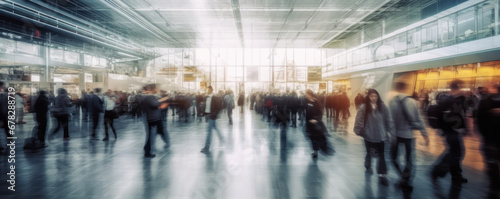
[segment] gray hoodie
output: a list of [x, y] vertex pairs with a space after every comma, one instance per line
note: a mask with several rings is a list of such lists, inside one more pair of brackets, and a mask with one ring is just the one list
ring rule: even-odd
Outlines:
[[[416, 100], [403, 93], [400, 93], [389, 101], [389, 107], [395, 126], [395, 130], [393, 135], [401, 138], [405, 138], [409, 139], [414, 138], [413, 130], [419, 130], [424, 137], [427, 137], [427, 131], [425, 125], [418, 108]], [[402, 109], [405, 108], [406, 110]]]

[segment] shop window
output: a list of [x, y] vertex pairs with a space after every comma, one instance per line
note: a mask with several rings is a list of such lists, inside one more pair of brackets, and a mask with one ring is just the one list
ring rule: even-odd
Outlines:
[[439, 20], [438, 23], [438, 29], [439, 37], [438, 35], [439, 42], [439, 46], [442, 47], [450, 46], [455, 44], [456, 24], [456, 15], [452, 15], [448, 16]]
[[493, 36], [495, 35], [495, 8], [494, 4], [490, 3], [485, 3], [479, 7], [477, 14], [478, 20], [478, 39]]
[[475, 7], [471, 7], [462, 11], [457, 14], [457, 36], [456, 41], [457, 43], [461, 43], [469, 41], [476, 39], [476, 31], [475, 24], [476, 26], [475, 20], [476, 22], [475, 15]]
[[421, 38], [422, 44], [421, 42], [422, 47], [422, 51], [425, 51], [434, 49], [438, 47], [437, 36], [437, 24], [438, 23], [435, 22], [422, 26], [421, 33]]

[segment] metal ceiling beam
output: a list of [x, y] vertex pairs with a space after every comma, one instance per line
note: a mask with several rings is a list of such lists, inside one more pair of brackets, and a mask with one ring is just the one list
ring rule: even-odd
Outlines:
[[243, 48], [245, 47], [243, 31], [242, 25], [241, 14], [240, 9], [239, 0], [232, 0], [231, 2], [234, 19], [240, 42], [241, 47]]
[[134, 9], [129, 6], [125, 3], [120, 0], [100, 0], [110, 8], [131, 21], [132, 22], [157, 37], [157, 38], [166, 42], [171, 42], [173, 41], [182, 47], [184, 45], [183, 44], [150, 22], [142, 16], [134, 11]]
[[[375, 8], [374, 11], [368, 13], [362, 17], [361, 17], [355, 22], [345, 28], [339, 33], [337, 33], [329, 39], [328, 39], [326, 43], [323, 44], [322, 47], [326, 46], [329, 43], [333, 40], [335, 39], [345, 31], [349, 29], [354, 26], [361, 21], [376, 11], [377, 11], [385, 5], [390, 2], [392, 1], [390, 0], [385, 0], [385, 1]], [[353, 8], [351, 12], [345, 13], [340, 22], [339, 23], [338, 21], [332, 30], [336, 28], [337, 24], [338, 24], [344, 20], [361, 6], [361, 4], [368, 0], [359, 0], [358, 2]], [[328, 32], [325, 32], [321, 37], [325, 36]]]

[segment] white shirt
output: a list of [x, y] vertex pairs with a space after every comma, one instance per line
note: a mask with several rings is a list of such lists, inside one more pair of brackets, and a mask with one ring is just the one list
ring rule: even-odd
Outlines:
[[105, 108], [106, 111], [109, 111], [114, 109], [116, 105], [115, 101], [111, 98], [106, 96], [104, 96], [104, 100]]
[[209, 95], [206, 100], [205, 107], [206, 105], [205, 111], [206, 113], [210, 113], [211, 111], [211, 103], [213, 95], [213, 93]]

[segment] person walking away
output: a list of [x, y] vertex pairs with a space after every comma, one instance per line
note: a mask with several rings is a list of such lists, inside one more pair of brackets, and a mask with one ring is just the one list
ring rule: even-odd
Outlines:
[[239, 94], [238, 101], [238, 106], [240, 106], [240, 113], [243, 113], [244, 106], [245, 96], [244, 92], [242, 92]]
[[433, 168], [431, 174], [432, 182], [436, 185], [438, 177], [442, 178], [449, 172], [451, 173], [452, 181], [456, 183], [466, 183], [469, 181], [462, 176], [461, 162], [465, 153], [465, 149], [463, 145], [463, 139], [461, 134], [466, 131], [465, 118], [465, 112], [466, 102], [461, 90], [463, 83], [461, 80], [456, 79], [451, 81], [450, 86], [450, 93], [438, 96], [437, 98], [439, 109], [441, 110], [441, 114], [439, 118], [439, 129], [446, 139], [447, 149], [443, 152], [442, 157]]
[[380, 97], [379, 93], [374, 89], [369, 89], [368, 94], [365, 99], [365, 103], [359, 108], [356, 116], [354, 130], [355, 134], [364, 138], [366, 151], [365, 162], [365, 166], [367, 173], [372, 173], [371, 164], [371, 160], [372, 156], [377, 155], [378, 157], [377, 172], [379, 175], [379, 183], [385, 186], [388, 186], [388, 181], [386, 176], [387, 172], [384, 150], [384, 143], [390, 139], [389, 134], [393, 134], [394, 130], [394, 124], [389, 110]]
[[144, 95], [141, 102], [140, 102], [142, 110], [146, 118], [147, 125], [146, 134], [146, 142], [144, 148], [145, 153], [144, 157], [152, 158], [157, 156], [151, 152], [154, 147], [155, 141], [155, 137], [152, 131], [152, 127], [156, 127], [156, 133], [159, 134], [165, 143], [165, 147], [169, 147], [170, 143], [169, 144], [169, 139], [168, 132], [164, 132], [164, 130], [161, 113], [159, 107], [170, 98], [166, 97], [159, 99], [155, 96], [157, 93], [157, 88], [156, 84], [149, 84], [144, 87]]
[[297, 114], [300, 107], [300, 102], [296, 92], [294, 91], [293, 90], [291, 94], [289, 97], [289, 106], [288, 106], [290, 110], [291, 116], [291, 120], [292, 122], [291, 127], [297, 128]]
[[63, 135], [63, 140], [67, 141], [70, 140], [69, 131], [68, 121], [69, 117], [69, 113], [68, 108], [72, 106], [71, 105], [68, 95], [67, 91], [63, 88], [59, 88], [57, 92], [58, 94], [54, 101], [54, 109], [52, 110], [53, 114], [56, 118], [58, 123], [56, 128], [51, 134], [52, 136], [58, 132], [61, 126], [63, 127], [64, 134]]
[[[389, 101], [389, 109], [391, 113], [395, 128], [392, 141], [391, 150], [391, 160], [397, 172], [401, 177], [399, 184], [399, 186], [407, 190], [412, 190], [410, 179], [413, 168], [413, 161], [412, 156], [415, 150], [415, 141], [413, 133], [413, 130], [419, 130], [424, 138], [427, 146], [429, 142], [428, 134], [425, 125], [418, 108], [417, 101], [409, 97], [405, 92], [408, 86], [405, 82], [395, 82], [394, 87], [397, 95]], [[398, 158], [399, 145], [404, 145], [406, 162], [404, 170], [402, 170], [397, 160]]]
[[213, 94], [213, 90], [212, 86], [208, 86], [208, 95], [206, 99], [205, 106], [206, 104], [205, 111], [206, 119], [208, 123], [207, 129], [207, 133], [206, 142], [204, 148], [200, 151], [203, 153], [208, 153], [209, 151], [212, 139], [212, 131], [214, 130], [216, 131], [220, 141], [220, 143], [221, 143], [225, 142], [220, 132], [217, 128], [216, 123], [216, 121], [218, 114], [222, 108], [222, 103], [221, 99], [217, 96]]
[[318, 155], [318, 151], [322, 151], [324, 154], [331, 155], [333, 154], [333, 149], [330, 147], [326, 137], [327, 130], [322, 120], [323, 116], [323, 107], [320, 100], [315, 96], [312, 90], [308, 89], [305, 94], [306, 102], [306, 110], [305, 117], [306, 121], [305, 128], [306, 134], [310, 138], [313, 150], [312, 157], [316, 159]]
[[16, 92], [15, 96], [16, 106], [15, 104], [16, 110], [16, 114], [17, 120], [16, 124], [25, 124], [27, 123], [23, 121], [24, 117], [24, 111], [26, 102], [23, 97], [21, 93], [20, 92]]
[[96, 134], [96, 132], [99, 122], [99, 116], [103, 111], [103, 103], [102, 99], [98, 96], [100, 94], [101, 90], [100, 88], [95, 88], [94, 90], [94, 94], [91, 94], [89, 97], [89, 113], [91, 113], [93, 121], [93, 125], [91, 138], [94, 140], [97, 140], [98, 138]]
[[233, 94], [234, 93], [230, 90], [229, 90], [227, 95], [224, 97], [224, 101], [226, 106], [228, 118], [229, 120], [229, 124], [231, 125], [233, 124], [232, 115], [232, 111], [235, 107], [234, 99]]
[[115, 141], [117, 138], [117, 136], [115, 128], [113, 124], [114, 124], [114, 119], [119, 117], [117, 110], [116, 112], [116, 101], [118, 100], [116, 96], [114, 96], [110, 89], [103, 98], [104, 100], [104, 105], [105, 109], [104, 118], [105, 138], [104, 137], [103, 141], [107, 141], [109, 140], [108, 131], [108, 125], [109, 125], [114, 135]]
[[38, 97], [35, 102], [34, 109], [35, 107], [35, 115], [38, 126], [37, 127], [37, 135], [38, 139], [42, 145], [43, 146], [45, 146], [45, 138], [47, 126], [48, 119], [47, 117], [49, 102], [46, 91], [40, 90], [42, 91], [39, 91]]
[[491, 94], [483, 98], [480, 102], [478, 110], [478, 127], [483, 139], [481, 148], [483, 153], [487, 172], [489, 179], [489, 187], [488, 198], [499, 198], [500, 188], [500, 136], [499, 132], [500, 126], [500, 85], [496, 85], [489, 89]]

